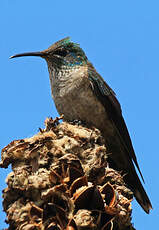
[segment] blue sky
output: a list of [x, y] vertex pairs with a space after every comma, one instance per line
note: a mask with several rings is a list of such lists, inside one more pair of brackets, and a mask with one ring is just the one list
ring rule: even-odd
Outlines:
[[[158, 97], [159, 75], [159, 0], [128, 0], [99, 0], [101, 1], [85, 0], [75, 1], [71, 0], [65, 1], [53, 0], [29, 0], [25, 1], [17, 0], [0, 0], [0, 53], [0, 129], [0, 150], [13, 140], [29, 137], [36, 133], [39, 127], [43, 127], [44, 119], [49, 116], [55, 117], [57, 114], [51, 96], [47, 66], [44, 60], [33, 57], [29, 57], [9, 60], [9, 56], [17, 53], [29, 51], [38, 51], [46, 48], [56, 41], [70, 35], [73, 41], [78, 42], [85, 51], [90, 61], [93, 63], [97, 70], [114, 90], [122, 106], [123, 114], [127, 124], [134, 146], [138, 160], [146, 182], [145, 187], [148, 194], [152, 202], [154, 208], [150, 215], [145, 214], [135, 200], [133, 203], [133, 222], [136, 229], [154, 229], [158, 224], [159, 206], [158, 193], [159, 183], [157, 170], [159, 161], [158, 146], [159, 114]], [[4, 182], [9, 170], [4, 169], [0, 169], [1, 176], [0, 187], [0, 191], [6, 187]], [[6, 227], [4, 223], [5, 215], [1, 210], [0, 215], [1, 228]]]

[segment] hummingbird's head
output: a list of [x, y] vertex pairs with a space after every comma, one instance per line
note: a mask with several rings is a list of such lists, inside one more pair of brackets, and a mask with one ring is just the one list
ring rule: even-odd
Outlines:
[[39, 52], [32, 52], [19, 54], [9, 57], [12, 58], [26, 56], [38, 56], [43, 58], [47, 61], [48, 65], [51, 65], [56, 68], [61, 68], [59, 67], [64, 66], [73, 67], [79, 65], [85, 65], [87, 62], [87, 58], [84, 52], [80, 47], [78, 44], [71, 42], [70, 38], [68, 37], [67, 37], [55, 43], [47, 49]]

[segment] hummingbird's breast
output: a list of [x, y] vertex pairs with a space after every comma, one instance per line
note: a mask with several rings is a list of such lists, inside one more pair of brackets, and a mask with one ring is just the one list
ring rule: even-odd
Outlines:
[[[81, 66], [69, 71], [64, 73], [59, 73], [59, 76], [55, 75], [50, 75], [52, 94], [57, 110], [60, 115], [64, 114], [64, 119], [68, 121], [81, 120], [93, 125], [101, 130], [105, 125], [110, 126], [110, 123], [108, 119], [106, 111], [104, 107], [93, 92], [90, 81], [87, 76], [87, 67]], [[112, 127], [109, 128], [112, 129]]]

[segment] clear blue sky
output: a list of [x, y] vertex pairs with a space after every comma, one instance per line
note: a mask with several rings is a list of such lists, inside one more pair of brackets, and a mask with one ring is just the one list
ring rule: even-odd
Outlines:
[[[152, 202], [154, 209], [149, 216], [145, 213], [134, 200], [133, 205], [133, 221], [136, 228], [141, 230], [156, 229], [158, 225], [159, 207], [158, 191], [159, 187], [158, 172], [159, 168], [158, 164], [159, 160], [158, 140], [159, 120], [159, 67], [159, 0], [148, 0], [82, 0], [78, 1], [70, 0], [66, 1], [52, 0], [0, 0], [0, 86], [0, 150], [14, 139], [19, 139], [31, 136], [37, 132], [39, 127], [43, 127], [44, 120], [48, 116], [56, 117], [57, 113], [51, 97], [48, 73], [45, 61], [39, 58], [29, 57], [9, 60], [9, 56], [18, 53], [28, 51], [38, 51], [46, 48], [56, 41], [70, 35], [73, 41], [78, 42], [85, 51], [90, 61], [93, 63], [97, 70], [115, 91], [122, 106], [123, 113], [132, 139], [138, 160], [146, 182], [145, 187], [148, 194]], [[1, 177], [0, 186], [0, 190], [4, 189], [5, 185], [4, 181], [9, 170], [0, 169]], [[6, 226], [4, 223], [5, 215], [0, 210], [0, 216], [1, 228]]]

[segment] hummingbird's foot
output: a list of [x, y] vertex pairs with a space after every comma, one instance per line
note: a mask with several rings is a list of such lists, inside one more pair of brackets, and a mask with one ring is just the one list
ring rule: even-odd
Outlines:
[[84, 121], [75, 119], [75, 120], [70, 121], [69, 123], [73, 125], [76, 125], [81, 126], [79, 125], [83, 126], [86, 126], [86, 122]]

